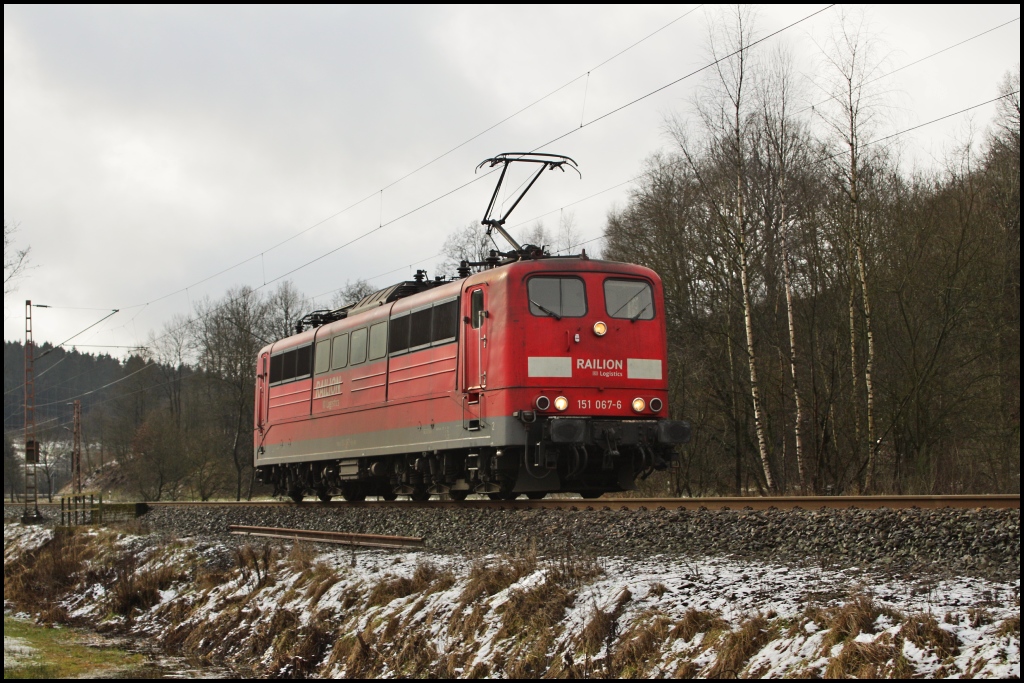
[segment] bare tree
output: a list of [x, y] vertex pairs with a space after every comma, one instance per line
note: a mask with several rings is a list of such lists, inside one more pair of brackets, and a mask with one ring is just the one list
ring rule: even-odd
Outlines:
[[519, 240], [522, 245], [530, 244], [540, 247], [549, 247], [554, 244], [555, 240], [546, 229], [543, 221], [538, 219], [526, 230], [522, 234], [522, 239]]
[[865, 175], [869, 164], [864, 147], [882, 109], [881, 95], [867, 86], [880, 75], [882, 60], [878, 57], [879, 42], [870, 32], [864, 12], [849, 12], [844, 10], [823, 51], [824, 59], [833, 76], [829, 104], [818, 111], [844, 153], [836, 157], [833, 164], [848, 202], [849, 210], [847, 233], [853, 256], [850, 299], [851, 365], [855, 390], [857, 385], [856, 356], [856, 333], [854, 299], [859, 291], [866, 345], [864, 376], [866, 396], [866, 440], [867, 452], [864, 470], [864, 490], [871, 491], [874, 484], [875, 462], [878, 451], [875, 421], [875, 343], [873, 327], [864, 210]]
[[4, 220], [4, 291], [5, 295], [16, 290], [18, 280], [25, 274], [25, 270], [29, 267], [29, 255], [31, 247], [16, 249], [14, 235], [19, 227], [15, 224], [11, 224]]
[[270, 295], [267, 301], [268, 313], [268, 340], [275, 340], [294, 334], [296, 321], [303, 315], [303, 311], [306, 307], [304, 296], [298, 291], [290, 280], [284, 280]]
[[183, 381], [195, 359], [195, 338], [192, 321], [182, 314], [176, 314], [164, 325], [160, 336], [150, 333], [148, 342], [149, 356], [157, 365], [163, 380], [162, 385], [167, 397], [169, 410], [178, 428], [182, 428], [183, 398]]
[[353, 282], [347, 281], [343, 288], [334, 293], [331, 304], [333, 308], [341, 308], [355, 303], [378, 290], [365, 280], [358, 279]]
[[569, 254], [578, 251], [582, 238], [582, 234], [577, 226], [574, 212], [570, 211], [560, 211], [558, 233], [554, 245], [554, 252], [561, 254]]
[[472, 221], [463, 227], [453, 230], [445, 239], [442, 249], [444, 259], [437, 267], [437, 275], [451, 276], [455, 274], [461, 261], [474, 262], [481, 262], [489, 256], [489, 251], [494, 248], [491, 238], [486, 235], [486, 227], [477, 221]]
[[197, 326], [200, 366], [212, 381], [210, 399], [219, 409], [220, 428], [225, 449], [230, 455], [236, 477], [236, 499], [240, 501], [247, 481], [250, 494], [253, 483], [252, 423], [255, 379], [256, 357], [268, 333], [268, 306], [259, 293], [248, 287], [228, 290], [222, 303], [201, 302], [197, 307], [201, 324]]
[[789, 349], [789, 367], [795, 413], [794, 436], [799, 486], [801, 490], [807, 485], [802, 426], [804, 418], [797, 367], [797, 340], [791, 267], [791, 234], [795, 226], [790, 193], [794, 165], [802, 161], [806, 163], [806, 155], [799, 159], [801, 151], [807, 149], [806, 135], [790, 109], [794, 96], [795, 78], [792, 56], [784, 47], [775, 51], [760, 83], [759, 96], [763, 130], [767, 151], [765, 162], [771, 176], [772, 209], [769, 220], [776, 219], [775, 227], [781, 238], [783, 285], [785, 293]]
[[748, 174], [747, 163], [752, 132], [753, 99], [750, 92], [754, 67], [749, 49], [754, 35], [752, 10], [738, 7], [722, 13], [720, 21], [709, 25], [708, 47], [715, 64], [715, 71], [696, 107], [705, 131], [706, 156], [714, 159], [715, 169], [701, 168], [696, 151], [683, 130], [676, 126], [675, 135], [682, 152], [708, 198], [726, 239], [731, 268], [738, 274], [743, 314], [749, 385], [756, 437], [763, 475], [769, 491], [776, 488], [769, 455], [764, 409], [758, 377], [758, 360], [754, 333], [753, 304], [751, 297], [751, 238], [756, 230], [748, 214]]

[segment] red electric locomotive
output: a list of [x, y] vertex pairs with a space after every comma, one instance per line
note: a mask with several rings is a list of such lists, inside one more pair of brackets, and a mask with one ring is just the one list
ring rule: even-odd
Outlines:
[[[473, 491], [504, 500], [524, 493], [535, 499], [551, 492], [578, 492], [586, 497], [634, 488], [634, 478], [665, 467], [676, 457], [675, 446], [689, 439], [689, 424], [667, 419], [666, 329], [660, 277], [646, 267], [577, 257], [552, 257], [535, 247], [521, 247], [503, 231], [504, 218], [483, 221], [515, 245], [513, 252], [495, 253], [484, 264], [463, 263], [459, 279], [428, 281], [421, 270], [416, 279], [383, 289], [342, 310], [309, 314], [299, 325], [299, 333], [261, 349], [257, 362], [255, 464], [260, 479], [297, 501], [313, 492], [323, 501], [338, 493], [348, 500], [406, 495], [417, 501], [444, 492], [459, 501]], [[502, 155], [487, 161], [496, 164], [524, 160], [542, 164], [537, 174], [572, 161], [555, 155]], [[472, 265], [485, 269], [470, 275]]]

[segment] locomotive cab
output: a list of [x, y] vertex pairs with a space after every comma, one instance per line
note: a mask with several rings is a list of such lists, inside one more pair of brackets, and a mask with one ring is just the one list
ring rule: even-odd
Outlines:
[[[477, 387], [467, 385], [467, 393], [482, 401], [481, 424], [491, 422], [498, 430], [505, 424], [505, 446], [496, 462], [502, 485], [495, 497], [528, 494], [538, 498], [548, 492], [575, 491], [587, 496], [633, 488], [634, 478], [669, 466], [676, 457], [674, 445], [688, 441], [689, 425], [668, 419], [665, 328], [660, 278], [653, 271], [635, 266], [573, 257], [526, 261], [484, 274], [480, 284], [469, 283], [466, 363]], [[472, 296], [481, 291], [493, 304], [475, 313]]]

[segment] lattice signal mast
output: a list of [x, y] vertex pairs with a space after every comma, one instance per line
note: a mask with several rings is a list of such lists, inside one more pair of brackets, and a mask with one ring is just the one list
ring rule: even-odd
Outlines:
[[25, 357], [25, 377], [24, 390], [25, 422], [24, 426], [25, 444], [25, 486], [23, 523], [33, 523], [42, 520], [38, 504], [37, 471], [39, 448], [35, 433], [34, 396], [34, 345], [32, 333], [32, 300], [26, 300]]
[[74, 400], [74, 422], [72, 460], [74, 493], [78, 495], [82, 493], [82, 461], [81, 438], [81, 400]]

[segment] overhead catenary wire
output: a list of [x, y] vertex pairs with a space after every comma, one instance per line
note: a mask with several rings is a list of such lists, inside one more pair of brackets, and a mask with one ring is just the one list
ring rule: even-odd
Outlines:
[[[34, 358], [34, 361], [38, 361], [82, 334], [117, 313], [119, 309], [113, 309], [109, 314], [78, 332], [59, 344], [55, 345], [38, 356]], [[68, 356], [66, 355], [49, 367], [36, 374], [35, 377], [37, 380], [65, 360]], [[26, 385], [23, 381], [21, 384], [5, 391], [3, 395], [7, 395], [21, 389]], [[66, 308], [47, 305], [35, 305], [36, 307], [52, 309], [57, 308]], [[78, 309], [81, 310], [110, 310], [108, 309]]]
[[688, 79], [728, 59], [754, 47], [822, 13], [836, 5], [830, 4], [810, 14], [740, 48], [678, 78], [654, 89], [624, 104], [614, 108], [600, 115], [588, 122], [570, 130], [547, 142], [534, 148], [532, 151], [546, 147], [602, 120], [611, 116], [683, 81]]
[[[253, 287], [253, 291], [260, 289], [265, 286], [282, 279], [308, 266], [373, 233], [424, 208], [429, 205], [462, 189], [485, 176], [481, 176], [441, 195], [425, 203], [386, 223], [382, 223], [372, 230], [368, 231], [324, 254], [322, 254], [311, 260], [295, 268], [280, 276], [269, 281], [258, 287]], [[638, 103], [650, 96], [699, 73], [728, 57], [733, 56], [738, 53], [734, 52], [713, 62], [682, 77], [674, 80], [642, 96], [613, 109], [599, 116], [584, 125], [587, 126], [604, 119], [628, 107]], [[871, 144], [895, 137], [938, 121], [970, 110], [997, 100], [1002, 98], [993, 99], [944, 116], [885, 137], [865, 144]], [[829, 5], [806, 16], [804, 18], [790, 24], [744, 47], [744, 49], [749, 49], [780, 33], [793, 27], [817, 15], [833, 6]], [[618, 183], [615, 185], [585, 198], [565, 206], [571, 206], [582, 202], [615, 188], [633, 181], [644, 175], [642, 174], [629, 180]], [[228, 302], [203, 313], [195, 318], [187, 320], [183, 325], [193, 324], [196, 320], [211, 314], [223, 306], [237, 301], [239, 297], [236, 297]], [[550, 142], [556, 141], [565, 137], [579, 129], [574, 129]], [[603, 238], [603, 235], [591, 239], [577, 245], [589, 243], [597, 240]], [[394, 272], [407, 266], [403, 266], [388, 272]], [[156, 338], [158, 339], [170, 333], [170, 331]], [[922, 58], [914, 63], [919, 63], [926, 58]], [[436, 255], [427, 259], [422, 259], [425, 261], [438, 256]], [[961, 41], [960, 45], [968, 41]], [[102, 389], [110, 385], [105, 385]]]
[[[971, 106], [952, 113], [941, 116], [924, 123], [866, 142], [861, 147], [866, 147], [886, 141], [908, 133], [926, 126], [972, 110], [1011, 96], [1019, 94], [1020, 90], [1017, 90], [989, 100]], [[36, 407], [43, 407], [62, 403], [91, 394], [120, 382], [150, 367], [156, 366], [156, 363], [150, 363], [129, 375], [109, 383], [97, 389], [72, 397], [58, 401], [41, 404]], [[847, 152], [844, 151], [820, 158], [810, 163], [812, 166], [825, 162], [843, 155]], [[575, 244], [571, 248], [585, 245], [604, 238], [606, 235], [600, 235]], [[383, 274], [374, 277], [379, 277], [408, 267], [416, 264], [408, 264]], [[128, 394], [136, 393], [160, 386], [162, 384], [157, 384]], [[638, 179], [646, 174], [642, 174], [626, 182], [629, 182]], [[676, 165], [681, 164], [683, 160], [673, 163]], [[424, 260], [431, 258], [436, 258], [436, 255]]]
[[189, 285], [142, 303], [124, 307], [130, 309], [155, 303], [179, 294], [257, 259], [262, 259], [267, 252], [274, 250], [337, 217], [378, 196], [382, 202], [381, 211], [383, 210], [383, 192], [391, 188], [425, 169], [487, 133], [532, 108], [626, 53], [693, 13], [703, 5], [699, 4], [692, 8], [584, 72], [544, 95], [531, 102], [448, 150], [377, 190], [282, 240], [256, 254], [194, 282]]
[[[919, 64], [955, 48], [963, 45], [983, 36], [1020, 20], [1019, 16], [985, 30], [970, 37], [959, 41], [895, 69], [868, 80], [863, 83], [865, 86], [883, 79], [903, 70]], [[831, 96], [823, 100], [796, 112], [797, 115], [812, 110], [836, 99], [836, 96]]]
[[[861, 144], [861, 149], [895, 138], [913, 131], [993, 103], [1014, 95], [1018, 95], [1020, 91], [1016, 90], [948, 114], [943, 115], [925, 122]], [[623, 181], [583, 198], [546, 212], [512, 227], [517, 227], [596, 197], [602, 194], [627, 184], [637, 181], [645, 176], [648, 172], [643, 172], [627, 180]], [[831, 160], [847, 154], [848, 150], [843, 150], [810, 162], [811, 166]], [[601, 235], [568, 247], [569, 249], [602, 239], [605, 235]], [[681, 158], [679, 161], [673, 162], [667, 166], [680, 165], [685, 161]]]
[[[348, 241], [266, 282], [262, 285], [251, 288], [254, 292], [268, 285], [283, 279], [372, 234], [427, 207], [484, 178], [498, 169], [492, 169], [486, 173], [442, 194], [391, 220], [367, 231]], [[640, 102], [652, 95], [685, 80], [726, 59], [732, 55], [728, 55], [712, 62], [682, 77], [676, 79], [644, 95], [601, 115], [587, 123], [583, 127], [589, 126], [593, 124]], [[835, 5], [828, 5], [748, 45], [743, 49], [749, 49], [802, 23]], [[167, 295], [140, 305], [146, 306], [171, 295]], [[172, 331], [179, 329], [195, 321], [190, 319]], [[574, 129], [552, 141], [563, 138], [581, 128]], [[377, 195], [376, 191], [359, 202], [365, 201]], [[239, 296], [221, 305], [222, 306], [238, 301]], [[189, 289], [187, 287], [171, 293], [176, 294]], [[216, 307], [205, 314], [208, 315], [220, 307]], [[255, 256], [244, 262], [253, 260]], [[547, 145], [540, 145], [537, 149]]]

